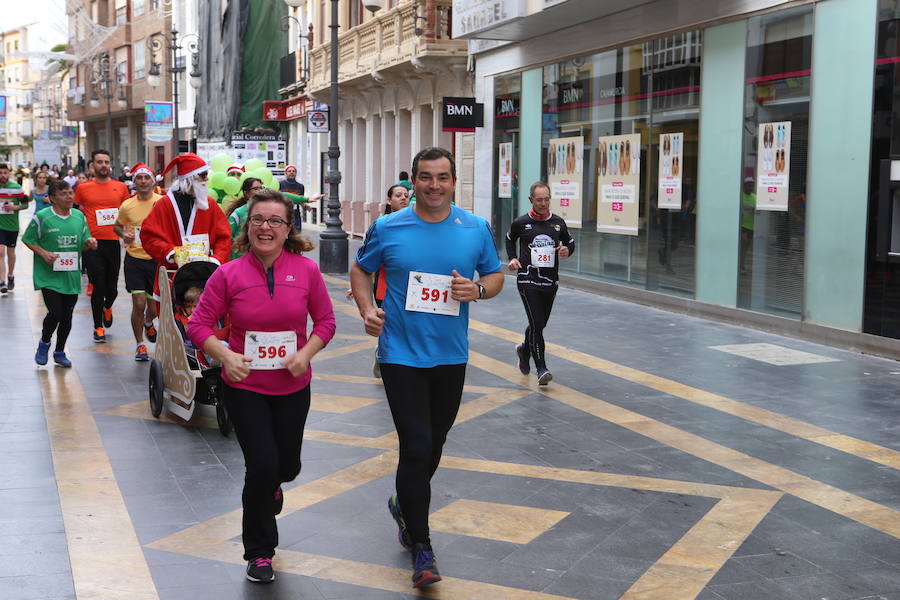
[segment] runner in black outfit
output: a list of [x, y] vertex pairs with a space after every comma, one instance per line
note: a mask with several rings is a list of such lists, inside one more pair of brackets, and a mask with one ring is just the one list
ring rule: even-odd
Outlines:
[[[546, 367], [543, 329], [547, 324], [558, 287], [558, 269], [557, 254], [560, 259], [568, 258], [575, 251], [575, 241], [569, 233], [564, 220], [550, 212], [550, 190], [547, 183], [539, 181], [531, 185], [529, 199], [533, 207], [528, 213], [517, 218], [512, 222], [506, 240], [506, 248], [509, 259], [508, 270], [517, 270], [517, 286], [524, 305], [529, 324], [526, 330], [524, 343], [516, 346], [519, 371], [527, 375], [530, 371], [530, 358], [534, 359], [539, 385], [545, 385], [552, 380], [552, 374]], [[518, 240], [518, 253], [516, 246]]]

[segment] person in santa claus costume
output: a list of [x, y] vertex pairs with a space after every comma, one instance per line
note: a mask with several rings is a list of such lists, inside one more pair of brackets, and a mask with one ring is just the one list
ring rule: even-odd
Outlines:
[[230, 258], [231, 236], [227, 219], [217, 204], [209, 198], [207, 179], [209, 166], [202, 158], [192, 152], [174, 157], [162, 174], [173, 172], [174, 178], [166, 195], [156, 203], [144, 221], [141, 230], [142, 247], [158, 264], [170, 269], [177, 269], [176, 256], [177, 249], [190, 248], [194, 256], [199, 244], [203, 245], [205, 256], [211, 261], [221, 265]]

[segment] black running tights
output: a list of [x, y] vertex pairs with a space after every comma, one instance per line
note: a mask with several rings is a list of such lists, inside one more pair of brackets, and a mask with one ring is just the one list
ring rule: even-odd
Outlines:
[[87, 272], [89, 280], [93, 287], [91, 298], [91, 305], [94, 328], [102, 327], [103, 308], [111, 308], [117, 296], [119, 272], [122, 260], [121, 259], [120, 244], [118, 240], [98, 240], [98, 246], [96, 250], [87, 250], [83, 252], [83, 259]]
[[526, 284], [517, 286], [523, 303], [529, 324], [525, 332], [525, 347], [530, 355], [534, 360], [536, 369], [540, 371], [546, 369], [545, 354], [545, 344], [543, 331], [548, 322], [557, 291], [557, 287], [553, 286], [548, 289], [541, 289]]
[[45, 287], [41, 292], [48, 312], [43, 321], [41, 341], [49, 344], [54, 330], [57, 334], [56, 351], [60, 352], [64, 351], [66, 342], [71, 329], [73, 311], [78, 298], [78, 294], [63, 294]]
[[223, 383], [226, 406], [245, 460], [245, 480], [242, 495], [243, 514], [242, 521], [242, 534], [245, 560], [272, 557], [278, 544], [278, 534], [275, 512], [276, 507], [275, 492], [282, 483], [294, 480], [302, 470], [300, 457], [303, 432], [310, 405], [310, 386], [293, 393], [282, 395], [268, 395], [229, 386]]
[[399, 440], [400, 450], [399, 463], [396, 476], [396, 491], [411, 540], [415, 543], [430, 541], [429, 536], [428, 518], [431, 495], [430, 481], [440, 462], [443, 445], [456, 417], [460, 404], [465, 377], [466, 364], [436, 366], [429, 368], [418, 368], [402, 365], [381, 363], [381, 374]]

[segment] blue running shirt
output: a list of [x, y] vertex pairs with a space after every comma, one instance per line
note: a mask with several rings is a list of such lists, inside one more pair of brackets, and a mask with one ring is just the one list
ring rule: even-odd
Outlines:
[[453, 269], [463, 276], [474, 280], [474, 273], [485, 274], [498, 272], [502, 267], [487, 220], [452, 205], [451, 212], [445, 220], [437, 223], [427, 223], [419, 218], [412, 207], [381, 217], [371, 226], [355, 260], [364, 271], [374, 273], [384, 264], [386, 272], [387, 292], [383, 305], [386, 314], [378, 351], [380, 362], [424, 368], [468, 362], [468, 302], [461, 302], [458, 316], [409, 311], [405, 308], [409, 275], [411, 271], [450, 276]]

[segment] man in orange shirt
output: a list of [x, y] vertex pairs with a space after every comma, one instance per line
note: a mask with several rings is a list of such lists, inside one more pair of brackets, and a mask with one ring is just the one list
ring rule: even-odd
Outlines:
[[136, 189], [136, 194], [122, 203], [114, 229], [127, 245], [124, 263], [125, 286], [132, 298], [132, 308], [131, 323], [136, 342], [135, 361], [149, 361], [149, 355], [147, 347], [144, 341], [145, 333], [147, 341], [155, 343], [157, 338], [156, 328], [153, 322], [156, 316], [155, 302], [149, 301], [153, 293], [157, 267], [156, 263], [141, 245], [141, 230], [144, 220], [155, 204], [162, 196], [154, 192], [155, 181], [153, 171], [143, 163], [137, 163], [132, 170], [133, 181]]
[[111, 326], [113, 321], [112, 306], [116, 298], [121, 256], [119, 238], [114, 229], [120, 206], [130, 195], [127, 185], [111, 178], [111, 159], [109, 151], [97, 149], [92, 154], [91, 165], [94, 171], [94, 179], [78, 185], [75, 194], [75, 203], [79, 205], [86, 217], [91, 236], [97, 240], [97, 249], [84, 252], [83, 259], [93, 291], [91, 298], [94, 331], [93, 338], [95, 343], [106, 342], [105, 329]]

